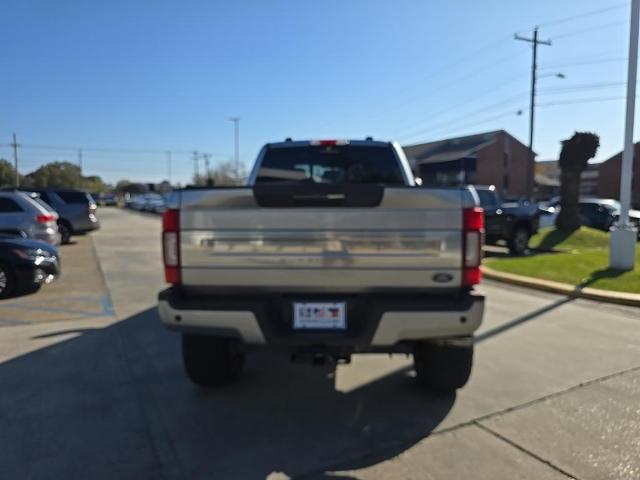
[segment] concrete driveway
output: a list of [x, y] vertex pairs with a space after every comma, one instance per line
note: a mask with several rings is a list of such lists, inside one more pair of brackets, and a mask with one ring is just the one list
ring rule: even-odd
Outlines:
[[0, 478], [218, 478], [471, 478], [475, 479], [634, 478], [640, 477], [640, 310], [578, 300], [486, 282], [488, 298], [486, 322], [479, 333], [475, 367], [470, 384], [454, 396], [434, 397], [414, 386], [409, 360], [402, 356], [360, 356], [336, 371], [291, 364], [281, 355], [251, 354], [243, 380], [227, 389], [204, 391], [191, 385], [182, 372], [178, 336], [161, 328], [154, 309], [156, 291], [163, 287], [159, 246], [159, 218], [112, 209], [100, 210], [102, 229], [92, 237], [98, 259], [85, 267], [102, 273], [114, 314], [67, 320], [40, 319], [36, 312], [21, 323], [1, 323], [3, 312], [0, 308], [0, 466]]

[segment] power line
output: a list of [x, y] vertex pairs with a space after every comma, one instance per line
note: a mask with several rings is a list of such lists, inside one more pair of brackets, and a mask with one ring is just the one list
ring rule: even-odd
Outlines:
[[[465, 124], [455, 126], [440, 134], [443, 135], [447, 132], [462, 129], [471, 126], [477, 125], [490, 122], [504, 117], [509, 116], [515, 115], [521, 112], [526, 109], [518, 109], [514, 110], [504, 111], [496, 115], [489, 117], [484, 118], [473, 122], [469, 122]], [[425, 132], [424, 130], [420, 132], [415, 132], [411, 134], [403, 136], [398, 140], [405, 140], [409, 138], [414, 137]], [[440, 130], [439, 128], [430, 130]]]
[[[455, 124], [461, 120], [457, 118], [428, 127], [413, 131], [409, 133], [399, 136], [400, 140], [413, 137], [425, 133], [439, 130], [452, 124]], [[504, 100], [484, 107], [468, 114], [464, 115], [465, 119], [479, 115], [488, 111], [494, 110], [496, 106], [501, 106], [512, 102], [515, 100], [519, 99], [528, 94], [528, 92], [521, 92], [521, 93]]]
[[553, 64], [541, 65], [540, 68], [542, 70], [561, 68], [576, 66], [582, 66], [618, 62], [627, 60], [627, 57], [618, 57], [614, 58], [606, 58], [598, 60], [588, 61]]
[[619, 21], [615, 22], [597, 25], [587, 28], [554, 36], [551, 37], [551, 40], [555, 40], [568, 37], [579, 35], [595, 31], [622, 25], [628, 25], [628, 21]]
[[[461, 64], [466, 64], [469, 59], [474, 59], [486, 51], [495, 51], [496, 45], [506, 45], [505, 36], [485, 44], [477, 49], [465, 54], [437, 69], [432, 71], [427, 74], [408, 83], [398, 89], [394, 90], [396, 95], [406, 91], [415, 85], [419, 85], [430, 78], [437, 77]], [[341, 116], [344, 118], [345, 116], [352, 117], [358, 115], [372, 107], [376, 108], [380, 102], [386, 100], [395, 94], [393, 93], [387, 93], [370, 100], [365, 107], [353, 110]], [[472, 72], [445, 85], [455, 84], [465, 80], [477, 73], [477, 69]], [[324, 128], [331, 125], [334, 122], [327, 122], [318, 128]], [[498, 64], [512, 57], [513, 56], [498, 60]], [[492, 68], [492, 63], [488, 66], [482, 67], [482, 70]]]
[[[105, 147], [82, 147], [83, 152], [109, 153], [114, 154], [139, 155], [166, 155], [167, 150], [143, 149], [129, 149]], [[49, 145], [33, 144], [23, 144], [21, 147], [25, 149], [59, 151], [78, 152], [78, 146]], [[170, 151], [177, 154], [190, 155], [192, 151], [173, 149], [168, 150]], [[227, 157], [227, 154], [217, 153], [209, 153], [210, 155], [218, 157]]]
[[539, 90], [539, 94], [551, 94], [569, 92], [583, 90], [593, 90], [610, 88], [624, 86], [626, 85], [626, 82], [602, 82], [600, 83], [596, 83], [576, 85], [568, 86], [547, 88]]
[[610, 96], [608, 97], [599, 97], [587, 98], [575, 99], [563, 101], [556, 101], [539, 104], [537, 106], [541, 107], [545, 107], [559, 105], [579, 104], [588, 103], [619, 100], [623, 100], [627, 97], [623, 96]]
[[589, 11], [571, 16], [561, 18], [538, 24], [538, 27], [549, 27], [576, 20], [604, 13], [618, 9], [625, 8], [629, 8], [629, 2], [622, 2], [611, 6]]
[[[623, 100], [627, 97], [621, 96], [604, 96], [600, 97], [592, 97], [564, 100], [560, 100], [541, 103], [536, 103], [536, 107], [548, 107], [561, 105], [584, 104], [611, 101]], [[478, 120], [473, 122], [469, 122], [457, 125], [440, 133], [443, 135], [451, 131], [458, 131], [465, 128], [490, 122], [508, 116], [516, 114], [519, 115], [529, 110], [528, 106], [515, 110], [504, 111], [495, 115]], [[399, 138], [399, 140], [402, 140], [416, 136], [416, 135], [430, 131], [441, 130], [438, 126], [434, 128], [415, 132]], [[465, 120], [469, 117], [466, 115]]]
[[[435, 117], [441, 114], [450, 112], [459, 108], [459, 107], [466, 106], [475, 101], [479, 100], [484, 95], [488, 94], [493, 93], [500, 90], [504, 87], [512, 84], [521, 79], [523, 75], [519, 75], [506, 81], [493, 86], [489, 89], [482, 92], [471, 97], [468, 97], [461, 101], [455, 104], [433, 112], [429, 112], [430, 117]], [[502, 104], [503, 102], [499, 102]]]

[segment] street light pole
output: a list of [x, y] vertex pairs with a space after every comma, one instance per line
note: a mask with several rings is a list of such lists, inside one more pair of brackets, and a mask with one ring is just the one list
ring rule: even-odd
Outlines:
[[240, 117], [232, 117], [228, 119], [234, 123], [234, 139], [235, 153], [234, 157], [236, 177], [239, 175], [239, 125]]
[[171, 151], [166, 151], [167, 167], [168, 180], [169, 184], [171, 184], [172, 178], [172, 155]]
[[198, 186], [199, 174], [199, 155], [198, 151], [194, 151], [192, 155], [193, 155], [194, 167], [194, 184]]
[[19, 188], [19, 184], [20, 180], [18, 168], [18, 147], [20, 146], [17, 142], [15, 133], [13, 133], [13, 141], [11, 145], [13, 149], [14, 165], [15, 175], [14, 182], [14, 186], [16, 189]]
[[637, 237], [637, 231], [629, 222], [629, 211], [631, 199], [632, 175], [634, 156], [633, 134], [634, 126], [636, 87], [638, 47], [638, 34], [640, 14], [640, 0], [632, 0], [631, 5], [627, 89], [624, 142], [620, 179], [620, 199], [621, 209], [618, 222], [612, 227], [609, 242], [609, 265], [611, 269], [626, 270], [633, 270], [635, 266], [635, 256]]

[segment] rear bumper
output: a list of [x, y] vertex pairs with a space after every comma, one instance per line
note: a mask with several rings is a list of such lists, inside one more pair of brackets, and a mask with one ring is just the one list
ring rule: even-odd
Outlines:
[[[179, 288], [173, 287], [159, 293], [158, 306], [161, 321], [170, 329], [239, 339], [248, 344], [282, 347], [327, 346], [350, 348], [355, 351], [388, 350], [404, 342], [419, 340], [470, 337], [481, 324], [484, 308], [484, 295], [474, 291], [445, 296], [418, 293], [396, 294], [323, 295], [295, 294], [279, 295], [247, 294], [199, 297], [187, 296]], [[292, 328], [293, 301], [347, 301], [347, 329], [343, 331], [297, 331]]]
[[72, 221], [72, 225], [73, 233], [79, 234], [88, 232], [99, 229], [100, 225], [99, 221], [97, 217], [94, 213], [90, 213], [86, 218], [77, 218]]
[[55, 246], [60, 245], [61, 241], [61, 237], [57, 230], [57, 229], [48, 229], [44, 231], [34, 233], [33, 238]]

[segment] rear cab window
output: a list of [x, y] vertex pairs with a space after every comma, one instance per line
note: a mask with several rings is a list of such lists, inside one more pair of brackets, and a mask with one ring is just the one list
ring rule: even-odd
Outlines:
[[268, 147], [264, 155], [255, 180], [255, 184], [276, 183], [344, 184], [379, 184], [395, 186], [404, 186], [405, 182], [399, 162], [390, 145], [366, 146], [345, 144], [339, 145], [312, 145]]
[[481, 206], [485, 208], [492, 207], [497, 207], [497, 199], [495, 193], [489, 190], [485, 190], [477, 189], [476, 191], [478, 195]]

